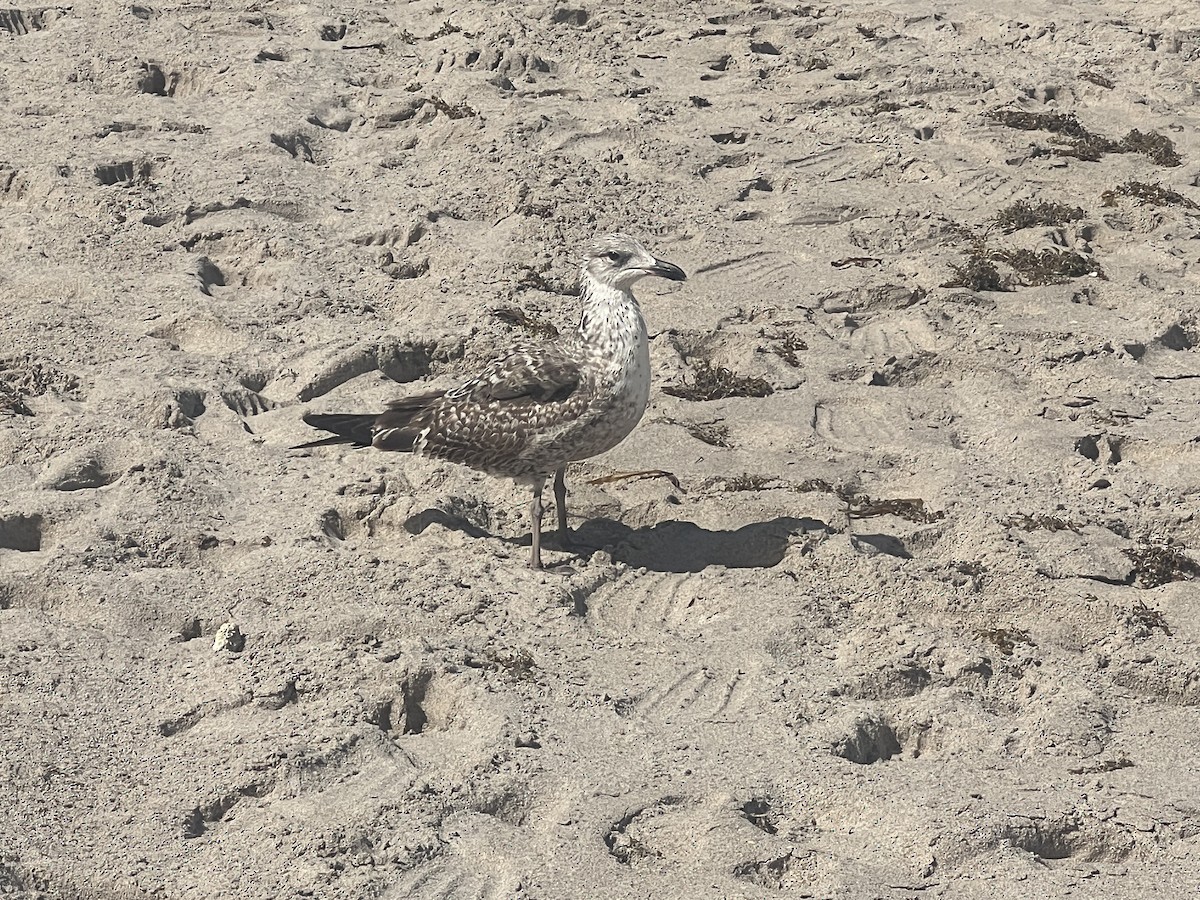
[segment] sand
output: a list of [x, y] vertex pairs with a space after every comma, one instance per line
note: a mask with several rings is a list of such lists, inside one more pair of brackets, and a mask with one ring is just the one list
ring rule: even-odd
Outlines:
[[[219, 0], [203, 4], [91, 3], [0, 11], [0, 896], [23, 898], [898, 898], [1187, 897], [1200, 890], [1200, 406], [1198, 26], [1185, 3], [870, 2], [825, 6], [740, 2], [316, 5]], [[575, 262], [586, 239], [619, 227], [691, 274], [687, 283], [642, 282], [656, 384], [645, 420], [620, 448], [571, 469], [572, 519], [584, 552], [547, 551], [551, 571], [528, 570], [527, 490], [452, 465], [342, 448], [302, 451], [304, 411], [372, 411], [400, 393], [453, 384], [502, 348], [575, 322]]]

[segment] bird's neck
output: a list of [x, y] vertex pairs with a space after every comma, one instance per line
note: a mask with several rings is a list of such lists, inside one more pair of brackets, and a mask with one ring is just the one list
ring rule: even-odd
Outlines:
[[593, 280], [585, 271], [581, 279], [582, 313], [576, 336], [584, 346], [630, 347], [646, 341], [646, 331], [639, 305], [631, 291], [601, 284]]

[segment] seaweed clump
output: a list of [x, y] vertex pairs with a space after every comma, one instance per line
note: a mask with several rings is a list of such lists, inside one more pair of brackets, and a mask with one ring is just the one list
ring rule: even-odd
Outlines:
[[723, 479], [724, 491], [729, 492], [762, 491], [770, 484], [778, 480], [776, 477], [747, 473]]
[[722, 448], [731, 448], [729, 427], [721, 424], [712, 424], [692, 423], [685, 426], [691, 436], [711, 446]]
[[1200, 565], [1188, 556], [1178, 547], [1172, 544], [1159, 544], [1145, 545], [1124, 551], [1134, 564], [1134, 576], [1139, 587], [1154, 588], [1176, 581], [1193, 579], [1200, 575]]
[[988, 641], [996, 646], [1002, 655], [1011, 657], [1018, 644], [1034, 645], [1026, 630], [1014, 628], [983, 628], [975, 630], [975, 634], [979, 639]]
[[1075, 253], [1054, 248], [1048, 248], [1038, 252], [1026, 249], [1007, 251], [996, 251], [991, 257], [1004, 262], [1013, 268], [1022, 284], [1029, 286], [1060, 284], [1079, 277], [1092, 276], [1104, 277], [1101, 267], [1095, 260]]
[[478, 116], [477, 111], [465, 102], [458, 104], [451, 104], [438, 96], [432, 95], [424, 100], [435, 109], [451, 119], [460, 119]]
[[1085, 71], [1080, 74], [1080, 78], [1093, 84], [1106, 89], [1111, 89], [1115, 87], [1115, 82], [1106, 76], [1098, 72], [1092, 71]]
[[713, 366], [705, 360], [698, 360], [694, 365], [693, 383], [676, 386], [663, 387], [664, 393], [691, 401], [704, 401], [737, 397], [750, 397], [759, 398], [771, 395], [774, 391], [768, 382], [761, 377], [741, 376], [722, 366]]
[[1042, 201], [1034, 205], [1027, 201], [1019, 201], [997, 213], [995, 220], [998, 226], [1007, 233], [1037, 226], [1056, 226], [1080, 220], [1084, 217], [1084, 210], [1079, 207], [1073, 207], [1059, 202]]
[[988, 257], [977, 248], [970, 253], [965, 266], [950, 265], [955, 277], [944, 284], [943, 287], [963, 287], [973, 291], [1006, 291], [1011, 289], [1009, 280], [1002, 277]]
[[1131, 197], [1153, 206], [1179, 206], [1190, 209], [1200, 209], [1200, 205], [1176, 191], [1164, 187], [1159, 183], [1150, 183], [1130, 181], [1102, 193], [1103, 206], [1112, 207], [1117, 206], [1117, 197]]
[[[1039, 252], [1027, 249], [1007, 250], [988, 250], [982, 237], [972, 241], [965, 266], [950, 265], [955, 276], [942, 287], [962, 287], [975, 291], [1010, 291], [1015, 284], [1022, 286], [1037, 286], [1065, 283], [1075, 278], [1089, 276], [1105, 277], [1102, 268], [1095, 260], [1070, 251], [1048, 248]], [[1013, 269], [1013, 276], [1002, 275], [994, 265], [1000, 261]]]
[[1135, 152], [1143, 154], [1160, 166], [1175, 167], [1183, 163], [1171, 139], [1156, 132], [1143, 133], [1135, 129], [1127, 133], [1119, 142], [1087, 130], [1073, 114], [1032, 112], [1008, 109], [990, 111], [987, 116], [1005, 126], [1019, 130], [1048, 132], [1059, 137], [1054, 151], [1057, 155], [1074, 157], [1086, 161], [1098, 161], [1104, 154]]

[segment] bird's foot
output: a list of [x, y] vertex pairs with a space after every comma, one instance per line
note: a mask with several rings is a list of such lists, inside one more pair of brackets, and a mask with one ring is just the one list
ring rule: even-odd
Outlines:
[[578, 560], [570, 558], [561, 561], [544, 563], [530, 561], [529, 567], [532, 571], [563, 577], [574, 575], [576, 573], [576, 569], [573, 564]]

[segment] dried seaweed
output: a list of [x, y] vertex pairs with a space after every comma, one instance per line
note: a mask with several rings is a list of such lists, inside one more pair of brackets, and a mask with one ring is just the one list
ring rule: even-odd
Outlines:
[[974, 291], [1007, 291], [1012, 289], [1009, 280], [1002, 277], [992, 262], [977, 250], [972, 250], [964, 266], [950, 265], [955, 277], [941, 286], [946, 287], [961, 287]]
[[691, 423], [684, 426], [691, 436], [707, 444], [720, 448], [728, 448], [732, 446], [729, 439], [729, 429], [726, 425], [714, 424]]
[[677, 489], [686, 494], [677, 476], [670, 472], [663, 470], [644, 470], [632, 472], [615, 472], [609, 475], [588, 480], [590, 485], [601, 485], [630, 480], [645, 480], [653, 478], [665, 478]]
[[1007, 527], [1015, 527], [1027, 532], [1038, 530], [1044, 530], [1052, 532], [1069, 531], [1079, 533], [1082, 526], [1056, 516], [1019, 514], [1008, 518], [1004, 523]]
[[992, 119], [1009, 128], [1031, 131], [1043, 131], [1078, 138], [1091, 137], [1091, 133], [1071, 114], [1032, 112], [1009, 109], [996, 109], [985, 114]]
[[877, 499], [860, 492], [849, 486], [832, 484], [822, 479], [809, 479], [789, 486], [791, 490], [804, 493], [815, 492], [832, 494], [847, 504], [848, 519], [869, 518], [882, 515], [890, 515], [919, 524], [929, 524], [944, 519], [945, 511], [933, 512], [927, 509], [924, 500], [917, 498]]
[[1176, 167], [1182, 165], [1182, 159], [1177, 152], [1173, 143], [1170, 139], [1155, 132], [1143, 133], [1135, 129], [1130, 131], [1119, 144], [1120, 152], [1137, 152], [1146, 156], [1157, 164], [1166, 167]]
[[792, 485], [792, 490], [802, 493], [813, 492], [827, 493], [841, 496], [838, 488], [823, 479], [808, 479], [798, 484]]
[[1159, 165], [1173, 167], [1181, 165], [1182, 161], [1170, 139], [1155, 132], [1144, 133], [1133, 129], [1118, 141], [1091, 132], [1081, 124], [1073, 114], [1032, 112], [1000, 108], [985, 115], [1007, 127], [1021, 130], [1049, 132], [1058, 137], [1055, 155], [1075, 157], [1087, 161], [1097, 161], [1103, 154], [1136, 152], [1141, 153]]
[[1139, 600], [1135, 606], [1129, 611], [1128, 620], [1131, 624], [1138, 626], [1148, 632], [1155, 630], [1161, 630], [1168, 637], [1173, 636], [1173, 632], [1161, 611], [1148, 606], [1143, 602]]
[[21, 410], [26, 409], [21, 398], [51, 393], [79, 400], [81, 384], [78, 377], [58, 369], [51, 364], [30, 354], [0, 358], [0, 388], [14, 399], [10, 406], [10, 411], [25, 415], [32, 414]]
[[478, 115], [477, 111], [464, 102], [457, 105], [452, 105], [441, 98], [434, 95], [432, 95], [424, 101], [432, 106], [438, 111], [444, 114], [451, 119], [460, 119], [470, 117], [474, 117]]
[[1079, 220], [1084, 217], [1084, 210], [1079, 207], [1073, 207], [1066, 204], [1048, 201], [1041, 201], [1035, 205], [1025, 201], [1019, 201], [995, 214], [995, 221], [1002, 230], [1008, 233], [1036, 226], [1056, 226]]
[[1101, 761], [1095, 764], [1069, 768], [1068, 772], [1078, 775], [1087, 774], [1100, 774], [1133, 767], [1134, 763], [1126, 756], [1122, 755], [1114, 759]]
[[1145, 588], [1155, 588], [1172, 582], [1192, 579], [1200, 575], [1200, 565], [1185, 554], [1181, 548], [1169, 543], [1148, 544], [1124, 551], [1134, 564], [1134, 577], [1138, 586]]
[[427, 41], [431, 41], [454, 34], [463, 33], [463, 29], [459, 26], [455, 25], [447, 18], [439, 28], [424, 39]]
[[1011, 656], [1019, 643], [1033, 646], [1034, 642], [1030, 639], [1028, 632], [1022, 629], [1010, 628], [991, 628], [987, 629], [975, 629], [974, 633], [976, 637], [994, 644], [1003, 656]]
[[835, 268], [842, 269], [853, 267], [865, 268], [868, 267], [876, 267], [882, 265], [882, 259], [871, 257], [848, 257], [837, 260], [831, 261], [831, 266]]
[[665, 393], [690, 401], [705, 401], [735, 397], [750, 397], [759, 398], [769, 396], [774, 392], [772, 388], [763, 378], [737, 375], [725, 367], [713, 366], [705, 360], [697, 360], [694, 364], [694, 376], [691, 384], [663, 387]]
[[10, 387], [4, 382], [0, 380], [0, 416], [15, 415], [32, 416], [33, 412], [28, 407], [19, 393]]
[[808, 350], [808, 345], [803, 339], [791, 332], [786, 331], [776, 334], [769, 334], [764, 330], [760, 331], [760, 336], [767, 340], [779, 342], [770, 348], [770, 352], [779, 357], [786, 363], [794, 368], [799, 368], [801, 364], [797, 352]]
[[1092, 71], [1085, 71], [1079, 74], [1080, 79], [1084, 80], [1101, 87], [1108, 89], [1112, 89], [1115, 85], [1113, 81], [1100, 73]]
[[464, 664], [471, 668], [491, 670], [516, 682], [533, 681], [537, 667], [530, 653], [525, 649], [512, 650], [487, 648], [478, 657], [468, 653], [463, 660]]
[[1094, 260], [1070, 251], [1048, 248], [1038, 252], [1026, 249], [992, 252], [991, 258], [1005, 262], [1012, 267], [1022, 284], [1029, 286], [1060, 284], [1075, 278], [1094, 275], [1104, 278], [1102, 267]]
[[1150, 183], [1130, 181], [1104, 192], [1101, 194], [1103, 205], [1107, 207], [1116, 207], [1118, 197], [1131, 197], [1153, 206], [1179, 206], [1189, 209], [1200, 210], [1200, 204], [1173, 190], [1163, 187], [1161, 183]]
[[760, 491], [766, 489], [768, 485], [779, 480], [776, 476], [758, 475], [746, 473], [740, 475], [723, 478], [723, 491], [731, 492]]
[[848, 505], [848, 517], [852, 519], [868, 518], [883, 515], [891, 515], [914, 523], [929, 524], [943, 519], [945, 515], [944, 511], [932, 512], [926, 509], [924, 501], [918, 498], [876, 499], [863, 494], [846, 494], [841, 491], [835, 491]]

